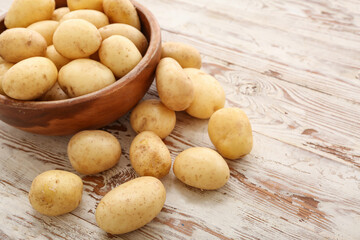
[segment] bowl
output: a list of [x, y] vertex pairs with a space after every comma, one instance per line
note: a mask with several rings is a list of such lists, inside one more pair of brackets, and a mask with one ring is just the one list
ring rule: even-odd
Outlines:
[[[0, 120], [19, 129], [29, 132], [46, 135], [69, 135], [85, 129], [95, 129], [100, 128], [116, 120], [133, 108], [148, 90], [154, 79], [154, 73], [157, 65], [160, 59], [161, 51], [161, 36], [159, 24], [153, 14], [147, 9], [139, 3], [132, 1], [137, 10], [142, 26], [142, 31], [148, 40], [149, 44], [147, 51], [142, 59], [135, 68], [126, 75], [112, 84], [98, 91], [78, 97], [64, 100], [50, 101], [25, 101], [15, 100], [0, 94]], [[4, 25], [4, 15], [0, 19], [0, 33], [6, 29]]]

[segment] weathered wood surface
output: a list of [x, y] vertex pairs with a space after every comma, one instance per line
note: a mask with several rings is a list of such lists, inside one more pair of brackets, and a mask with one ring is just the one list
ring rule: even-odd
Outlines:
[[[122, 145], [123, 154], [118, 165], [102, 174], [82, 177], [85, 186], [83, 199], [78, 209], [69, 214], [58, 217], [45, 217], [34, 211], [29, 204], [27, 195], [32, 179], [44, 170], [61, 169], [74, 172], [67, 158], [66, 148], [69, 137], [49, 137], [29, 134], [0, 123], [0, 239], [255, 239], [360, 239], [360, 2], [356, 0], [307, 1], [237, 0], [232, 1], [210, 0], [141, 0], [140, 2], [149, 8], [157, 17], [163, 30], [163, 40], [168, 41], [181, 41], [197, 46], [203, 57], [203, 69], [216, 77], [221, 83], [227, 95], [227, 106], [238, 106], [245, 110], [251, 121], [254, 132], [254, 148], [250, 155], [239, 161], [227, 161], [231, 170], [231, 178], [224, 187], [216, 191], [201, 191], [184, 185], [176, 179], [172, 172], [162, 180], [167, 190], [166, 205], [160, 214], [148, 225], [131, 233], [119, 236], [107, 235], [96, 226], [94, 212], [101, 197], [112, 188], [136, 176], [130, 165], [128, 153], [131, 141], [135, 135], [129, 124], [129, 115], [104, 128], [114, 134]], [[173, 133], [165, 139], [173, 158], [184, 149], [193, 146], [205, 146], [213, 148], [207, 134], [207, 121], [194, 119], [183, 113], [177, 113], [177, 124]], [[158, 98], [154, 85], [145, 98]], [[7, 9], [8, 0], [0, 2], [0, 8]]]

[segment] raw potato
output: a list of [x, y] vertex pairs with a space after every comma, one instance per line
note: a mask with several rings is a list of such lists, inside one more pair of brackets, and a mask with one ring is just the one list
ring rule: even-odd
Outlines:
[[46, 51], [47, 45], [46, 41], [42, 35], [35, 31], [30, 29], [22, 28], [15, 28], [13, 29], [9, 29], [0, 34], [0, 55], [4, 60], [8, 62], [15, 63], [28, 58], [38, 56], [44, 56]]
[[225, 185], [229, 178], [230, 174], [229, 168], [225, 160], [215, 151], [211, 149], [203, 147], [193, 147], [186, 150], [182, 152], [176, 157], [174, 162], [173, 169], [175, 176], [181, 181], [186, 184], [200, 189], [209, 190], [214, 190], [220, 188]]
[[225, 93], [222, 87], [218, 81], [213, 77], [198, 69], [194, 68], [185, 68], [184, 71], [192, 81], [194, 85], [195, 97], [189, 108], [186, 109], [186, 112], [190, 115], [194, 117], [202, 119], [206, 119], [210, 118], [213, 113], [219, 109], [223, 108], [225, 104]]
[[134, 43], [125, 37], [119, 35], [115, 35], [108, 38], [103, 41], [99, 50], [99, 55], [101, 62], [112, 70], [116, 77], [121, 78], [129, 72], [139, 63], [142, 58], [141, 54], [134, 44]]
[[154, 99], [150, 99], [142, 102], [137, 105], [133, 110], [130, 117], [130, 121], [131, 125], [135, 132], [139, 133], [145, 131], [151, 131], [155, 133], [162, 139], [166, 138], [170, 134], [174, 128], [176, 123], [176, 116], [175, 112], [169, 109], [163, 104], [158, 100]]
[[5, 92], [3, 91], [2, 84], [5, 73], [11, 68], [14, 64], [7, 62], [0, 57], [0, 94], [5, 95]]
[[103, 11], [103, 0], [67, 0], [67, 4], [71, 11], [82, 9], [92, 9], [100, 11]]
[[64, 21], [60, 24], [54, 34], [53, 39], [53, 43], [55, 48], [59, 53], [65, 57], [70, 59], [85, 58], [96, 52], [99, 48], [101, 44], [102, 39], [100, 34], [96, 27], [92, 24], [82, 19], [72, 19]]
[[76, 175], [72, 173], [60, 170], [51, 170], [42, 173], [35, 178], [32, 183], [29, 194], [29, 199], [31, 204], [34, 209], [42, 214], [49, 216], [56, 216], [64, 214], [72, 211], [76, 209], [81, 201], [83, 188], [83, 184], [81, 178]]
[[51, 45], [52, 45], [53, 39], [53, 35], [59, 24], [59, 22], [52, 20], [43, 20], [45, 21], [41, 21], [34, 23], [27, 27], [27, 28], [35, 31], [39, 33], [44, 37], [46, 41], [48, 46]]
[[183, 43], [175, 42], [167, 42], [162, 44], [162, 51], [161, 58], [170, 57], [176, 60], [182, 67], [183, 68], [195, 68], [200, 69], [201, 67], [201, 57], [199, 51], [193, 47], [189, 45]]
[[2, 86], [4, 91], [9, 97], [20, 100], [33, 100], [38, 98], [48, 91], [55, 83], [57, 79], [58, 72], [55, 65], [49, 59], [42, 57], [34, 57], [23, 60], [16, 64], [7, 71], [3, 79]]
[[174, 59], [170, 58], [162, 58], [159, 63], [156, 70], [156, 84], [158, 93], [161, 100], [165, 106], [172, 110], [177, 111], [182, 111], [188, 108], [192, 102], [194, 98], [194, 86], [192, 82], [188, 77], [185, 72], [181, 67]]
[[59, 71], [64, 65], [68, 64], [71, 60], [62, 56], [62, 55], [58, 53], [53, 45], [49, 46], [48, 45], [46, 52], [45, 57], [49, 58], [56, 66]]
[[72, 11], [63, 16], [63, 18], [59, 21], [62, 22], [71, 19], [82, 19], [87, 21], [91, 23], [97, 27], [95, 28], [100, 28], [105, 26], [109, 24], [109, 20], [107, 16], [103, 13], [99, 11], [95, 10], [94, 10], [82, 9], [84, 10], [80, 10]]
[[58, 83], [59, 82], [56, 82], [53, 87], [42, 96], [39, 100], [45, 101], [49, 101], [60, 100], [68, 99], [68, 97], [65, 92], [61, 89]]
[[152, 176], [157, 178], [161, 178], [167, 175], [171, 167], [172, 160], [168, 149], [161, 139], [154, 133], [150, 131], [144, 131], [137, 135], [132, 142], [130, 148], [130, 158], [131, 164], [134, 169], [138, 175], [143, 176]]
[[60, 86], [66, 94], [70, 97], [75, 97], [84, 95], [101, 89], [115, 82], [115, 78], [111, 70], [102, 64], [96, 61], [89, 59], [77, 59], [62, 67], [59, 72], [59, 76], [58, 81]]
[[55, 0], [14, 0], [10, 8], [5, 17], [5, 25], [7, 28], [26, 27], [33, 23], [44, 20], [50, 20], [53, 12], [55, 8]]
[[103, 27], [99, 29], [101, 35], [103, 40], [104, 40], [113, 35], [120, 35], [125, 37], [129, 39], [133, 42], [143, 56], [145, 54], [148, 47], [148, 42], [145, 36], [139, 30], [132, 26], [125, 24], [118, 23], [114, 23]]
[[52, 18], [51, 19], [56, 21], [60, 21], [63, 16], [70, 12], [70, 9], [67, 7], [60, 7], [62, 8], [55, 9], [55, 10], [52, 15]]
[[250, 153], [253, 145], [253, 141], [252, 130], [250, 122], [247, 116], [241, 109], [237, 108], [224, 108], [215, 112], [211, 117], [208, 124], [208, 130], [209, 136], [212, 142], [221, 155], [226, 158], [234, 160], [240, 158], [246, 154]]
[[67, 150], [69, 159], [71, 164], [75, 170], [82, 174], [95, 174], [104, 171], [113, 167], [119, 162], [121, 154], [121, 147], [119, 141], [114, 136], [107, 132], [99, 130], [86, 130], [80, 132], [76, 134], [70, 139]]
[[138, 29], [139, 30], [141, 30], [141, 26], [139, 18], [136, 10], [132, 3], [128, 0], [103, 0], [103, 6], [105, 14], [107, 15], [112, 23], [122, 23], [130, 25]]
[[122, 234], [133, 231], [147, 224], [159, 214], [164, 205], [166, 198], [166, 191], [161, 181], [156, 178], [147, 176], [148, 177], [140, 177], [129, 181], [113, 189], [104, 196], [97, 207], [95, 215], [98, 226], [105, 231], [112, 234]]

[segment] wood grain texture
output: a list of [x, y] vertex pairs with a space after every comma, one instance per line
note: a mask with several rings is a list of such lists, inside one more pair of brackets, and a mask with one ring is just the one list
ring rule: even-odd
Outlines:
[[[203, 58], [203, 70], [215, 76], [224, 88], [227, 96], [226, 106], [236, 106], [245, 110], [252, 124], [254, 135], [254, 147], [252, 153], [240, 160], [228, 162], [231, 173], [230, 181], [222, 188], [216, 191], [203, 191], [186, 186], [176, 179], [172, 172], [162, 180], [167, 190], [166, 206], [153, 221], [141, 229], [119, 236], [107, 235], [96, 226], [94, 212], [100, 200], [109, 190], [137, 176], [129, 161], [130, 144], [135, 135], [129, 123], [129, 113], [103, 129], [118, 137], [122, 147], [123, 154], [118, 165], [102, 174], [91, 176], [81, 176], [84, 183], [84, 194], [81, 204], [72, 213], [57, 217], [42, 216], [31, 208], [27, 196], [33, 178], [45, 170], [60, 169], [74, 172], [67, 158], [66, 147], [70, 137], [49, 137], [26, 133], [0, 122], [0, 239], [355, 239], [360, 239], [360, 122], [360, 54], [360, 13], [359, 2], [354, 0], [313, 0], [309, 1], [291, 0], [282, 1], [258, 0], [254, 1], [186, 0], [143, 0], [139, 1], [154, 13], [163, 29], [162, 36], [165, 41], [179, 41], [191, 44], [200, 50]], [[178, 112], [176, 128], [165, 140], [173, 159], [184, 149], [195, 146], [213, 147], [207, 134], [207, 121], [195, 119], [182, 112]], [[159, 97], [153, 84], [144, 99]]]

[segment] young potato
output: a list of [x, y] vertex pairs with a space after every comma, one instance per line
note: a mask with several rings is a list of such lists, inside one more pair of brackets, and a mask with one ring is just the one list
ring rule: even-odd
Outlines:
[[39, 33], [44, 37], [46, 41], [48, 46], [51, 45], [52, 45], [53, 39], [53, 35], [59, 24], [59, 22], [52, 20], [43, 20], [45, 21], [41, 21], [34, 23], [27, 27], [27, 28], [35, 31]]
[[51, 19], [56, 21], [60, 21], [63, 16], [70, 12], [70, 9], [67, 7], [60, 7], [62, 8], [55, 9], [52, 15], [52, 18]]
[[71, 164], [76, 171], [82, 174], [95, 174], [104, 171], [113, 167], [119, 162], [121, 154], [121, 147], [119, 142], [114, 136], [107, 132], [99, 130], [86, 130], [78, 133], [73, 136], [69, 141], [67, 150], [69, 159]]
[[76, 209], [81, 201], [83, 189], [83, 184], [81, 178], [74, 174], [66, 171], [58, 170], [51, 170], [42, 173], [35, 178], [32, 183], [29, 194], [29, 199], [30, 203], [34, 209], [44, 215], [51, 216], [56, 216], [64, 214], [72, 211]]
[[208, 133], [211, 140], [214, 145], [221, 155], [226, 158], [234, 160], [242, 157], [247, 154], [251, 151], [253, 145], [253, 141], [252, 130], [250, 122], [247, 116], [241, 109], [237, 108], [224, 108], [215, 112], [211, 117], [208, 124]]
[[156, 70], [156, 84], [158, 93], [161, 100], [165, 106], [174, 111], [182, 111], [188, 108], [192, 102], [194, 98], [194, 86], [192, 82], [178, 63], [174, 59], [170, 58], [162, 58], [159, 63]]
[[94, 25], [82, 19], [72, 19], [64, 21], [60, 24], [54, 34], [53, 39], [53, 43], [56, 50], [63, 56], [70, 59], [85, 58], [96, 52], [99, 48], [101, 44], [102, 40], [100, 33]]
[[49, 58], [56, 66], [58, 70], [59, 71], [62, 67], [70, 62], [71, 62], [71, 60], [62, 56], [62, 55], [58, 53], [53, 45], [49, 46], [48, 45], [46, 52], [45, 57]]
[[141, 26], [139, 18], [136, 10], [131, 1], [127, 0], [103, 0], [103, 6], [105, 14], [107, 15], [112, 23], [122, 23], [130, 25], [138, 29], [139, 30], [141, 30]]
[[101, 35], [103, 40], [104, 40], [111, 36], [116, 35], [120, 35], [125, 37], [129, 39], [133, 42], [143, 56], [145, 54], [148, 47], [148, 42], [145, 36], [139, 30], [132, 26], [125, 24], [118, 23], [114, 23], [103, 27], [99, 29], [99, 31]]
[[72, 61], [60, 69], [58, 81], [60, 86], [66, 94], [70, 97], [75, 97], [84, 95], [101, 89], [115, 82], [115, 78], [113, 74], [110, 69], [98, 62], [90, 59], [78, 59]]
[[5, 17], [4, 23], [7, 28], [27, 27], [31, 24], [39, 21], [51, 19], [52, 14], [55, 8], [55, 0], [14, 0], [10, 8]]
[[109, 24], [109, 20], [107, 16], [103, 13], [99, 11], [95, 10], [81, 9], [83, 10], [80, 10], [72, 11], [63, 16], [61, 20], [59, 21], [62, 22], [71, 19], [82, 19], [87, 21], [91, 23], [97, 27], [95, 28], [100, 28], [105, 26]]
[[154, 133], [150, 131], [144, 131], [137, 135], [132, 142], [130, 148], [130, 158], [131, 164], [134, 169], [138, 175], [143, 176], [152, 176], [157, 178], [161, 178], [167, 175], [171, 167], [172, 160], [168, 149], [159, 136]]
[[113, 189], [104, 196], [97, 207], [95, 215], [98, 226], [105, 231], [112, 234], [124, 234], [135, 230], [143, 226], [152, 221], [160, 212], [164, 205], [166, 198], [166, 191], [164, 186], [161, 181], [153, 177], [147, 176], [145, 177], [141, 177], [128, 181]]
[[208, 190], [214, 190], [220, 188], [225, 185], [228, 180], [230, 176], [229, 168], [225, 160], [215, 151], [211, 149], [203, 147], [193, 147], [186, 150], [182, 152], [176, 157], [174, 162], [173, 169], [175, 175], [179, 180], [188, 185], [194, 187], [201, 189]]
[[135, 132], [139, 133], [145, 131], [151, 131], [158, 135], [162, 139], [166, 138], [170, 134], [174, 128], [176, 123], [176, 116], [175, 112], [169, 109], [163, 104], [158, 100], [154, 99], [150, 99], [142, 102], [137, 105], [133, 110], [130, 117], [130, 121], [131, 125]]
[[33, 57], [21, 61], [16, 64], [7, 71], [3, 79], [2, 83], [2, 87], [4, 91], [9, 97], [20, 100], [33, 100], [38, 98], [50, 89], [55, 83], [57, 79], [58, 72], [54, 63], [50, 60], [46, 58], [42, 57]]
[[198, 69], [194, 68], [185, 68], [184, 71], [192, 81], [194, 85], [195, 97], [193, 101], [190, 105], [186, 110], [188, 114], [194, 117], [202, 119], [206, 119], [210, 118], [213, 113], [219, 109], [223, 108], [225, 104], [225, 93], [222, 87], [218, 81], [213, 77]]
[[67, 99], [69, 98], [66, 94], [61, 88], [58, 83], [59, 82], [56, 82], [53, 87], [42, 96], [39, 100], [44, 101], [51, 101]]
[[30, 29], [22, 28], [12, 28], [14, 29], [9, 29], [0, 34], [0, 55], [4, 60], [8, 62], [15, 63], [28, 58], [38, 56], [44, 56], [46, 51], [47, 45], [46, 41], [42, 35], [35, 31]]
[[5, 74], [14, 64], [7, 62], [0, 57], [0, 94], [5, 95], [5, 92], [3, 91], [2, 84], [3, 79]]
[[134, 43], [125, 37], [119, 35], [115, 35], [108, 38], [103, 41], [99, 50], [99, 55], [101, 62], [112, 70], [116, 77], [120, 78], [124, 76], [129, 72], [139, 63], [142, 58], [141, 54], [134, 44]]
[[71, 11], [82, 9], [92, 9], [100, 11], [103, 11], [103, 0], [67, 0], [67, 4]]
[[161, 58], [170, 57], [174, 59], [180, 64], [182, 68], [195, 68], [200, 69], [201, 67], [201, 57], [199, 51], [193, 47], [189, 45], [183, 43], [175, 42], [167, 42], [162, 44], [162, 49]]

